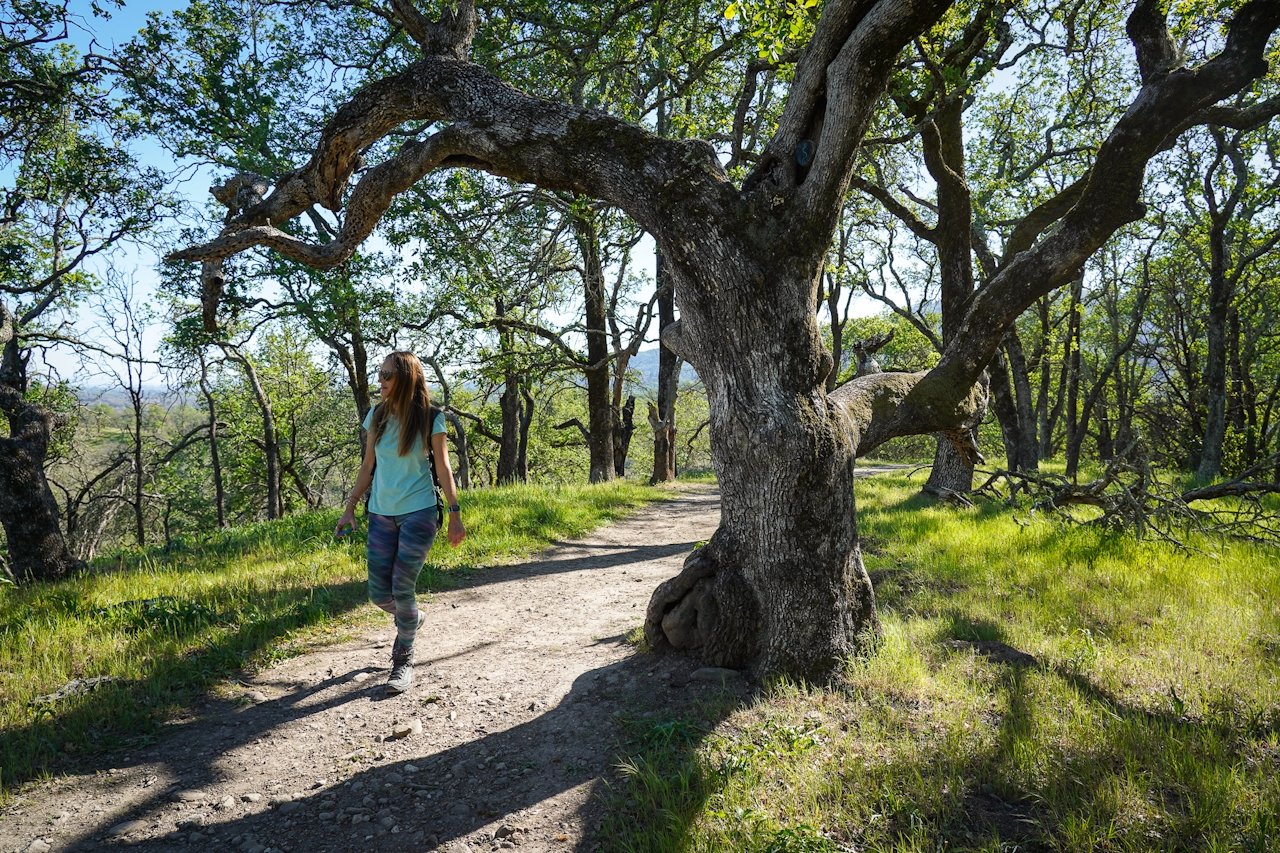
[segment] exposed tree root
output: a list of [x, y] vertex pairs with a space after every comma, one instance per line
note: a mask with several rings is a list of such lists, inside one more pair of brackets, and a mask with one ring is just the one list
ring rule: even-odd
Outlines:
[[682, 651], [696, 656], [710, 665], [741, 669], [750, 666], [757, 655], [759, 642], [760, 612], [754, 593], [728, 557], [732, 552], [722, 527], [706, 545], [696, 549], [688, 556], [680, 573], [659, 586], [652, 595], [646, 614], [645, 627], [646, 639], [655, 651]]

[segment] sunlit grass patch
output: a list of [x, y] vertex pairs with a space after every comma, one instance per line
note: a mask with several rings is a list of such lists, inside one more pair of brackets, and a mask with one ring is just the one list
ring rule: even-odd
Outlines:
[[629, 774], [622, 799], [639, 790], [650, 814], [670, 816], [664, 830], [627, 831], [623, 821], [611, 822], [604, 849], [771, 853], [782, 850], [933, 851], [1280, 850], [1280, 555], [1260, 547], [1198, 539], [1200, 554], [1057, 522], [994, 504], [961, 511], [918, 497], [922, 476], [895, 475], [858, 482], [860, 531], [866, 539], [865, 558], [879, 597], [885, 635], [875, 655], [850, 662], [844, 683], [835, 691], [780, 684], [733, 713], [683, 751], [647, 751], [628, 760], [646, 772]]
[[[58, 582], [0, 589], [0, 781], [6, 790], [15, 783], [52, 771], [87, 752], [109, 751], [153, 737], [162, 722], [211, 685], [244, 668], [259, 667], [322, 642], [343, 640], [365, 620], [386, 618], [367, 602], [363, 519], [359, 534], [340, 541], [332, 537], [337, 511], [304, 514], [215, 533], [205, 542], [178, 542], [166, 552], [160, 549], [124, 551], [98, 560], [88, 572]], [[540, 487], [520, 486], [465, 492], [460, 497], [469, 538], [455, 550], [440, 535], [418, 584], [421, 592], [452, 584], [461, 573], [528, 555], [552, 542], [573, 538], [667, 495], [663, 491], [625, 482], [587, 486]], [[73, 680], [108, 676], [90, 693], [45, 703], [34, 701]]]

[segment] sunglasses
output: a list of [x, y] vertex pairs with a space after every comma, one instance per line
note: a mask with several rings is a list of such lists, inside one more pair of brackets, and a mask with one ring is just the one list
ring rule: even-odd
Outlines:
[[384, 369], [379, 369], [378, 374], [380, 379], [384, 381], [390, 381], [397, 374], [393, 371], [391, 371]]

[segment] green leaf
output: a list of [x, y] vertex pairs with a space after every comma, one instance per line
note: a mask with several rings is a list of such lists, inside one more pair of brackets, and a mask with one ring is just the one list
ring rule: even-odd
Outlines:
[[724, 17], [727, 19], [734, 19], [738, 13], [738, 5], [736, 2], [731, 4], [724, 10]]

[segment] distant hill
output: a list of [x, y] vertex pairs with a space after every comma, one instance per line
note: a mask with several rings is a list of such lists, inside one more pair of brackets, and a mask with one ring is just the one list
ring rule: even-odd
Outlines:
[[[104, 403], [118, 410], [127, 408], [131, 405], [128, 393], [117, 385], [79, 388], [78, 396], [82, 404], [89, 406]], [[628, 370], [640, 373], [637, 385], [644, 389], [655, 390], [657, 386], [659, 362], [659, 348], [655, 347], [640, 352], [629, 361]], [[194, 396], [170, 389], [160, 384], [148, 384], [143, 386], [144, 399], [150, 404], [158, 404], [165, 407], [183, 402], [198, 406], [198, 400]], [[696, 382], [698, 378], [693, 368], [686, 363], [682, 366], [681, 384]]]
[[[639, 385], [648, 389], [657, 389], [660, 352], [658, 346], [647, 350], [643, 350], [631, 359], [628, 365], [629, 370], [638, 371], [641, 375]], [[688, 363], [682, 365], [681, 376], [681, 383], [694, 382], [698, 379], [696, 372]]]
[[[115, 409], [124, 409], [131, 406], [131, 401], [127, 392], [117, 384], [111, 386], [87, 387], [79, 389], [77, 396], [82, 404], [88, 406], [105, 403]], [[153, 385], [149, 384], [142, 387], [143, 398], [149, 404], [166, 406], [190, 400], [180, 392], [170, 389], [163, 385]]]

